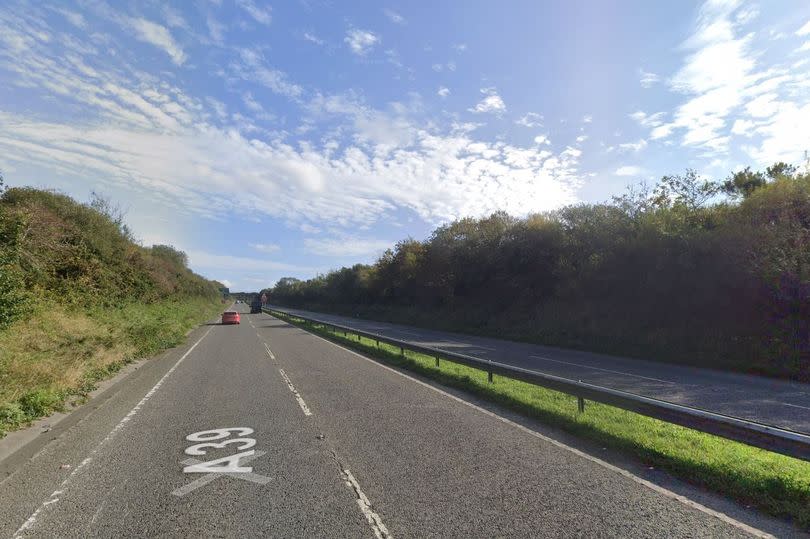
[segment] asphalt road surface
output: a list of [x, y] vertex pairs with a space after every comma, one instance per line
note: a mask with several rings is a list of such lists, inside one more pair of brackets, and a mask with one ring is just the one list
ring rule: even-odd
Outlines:
[[0, 537], [561, 537], [584, 536], [637, 537], [732, 537], [764, 535], [757, 520], [720, 513], [434, 387], [264, 314], [243, 315], [241, 326], [206, 325], [191, 333], [187, 344], [146, 363], [82, 409], [70, 426], [42, 435], [51, 437], [30, 456], [24, 447], [0, 465]]
[[311, 317], [418, 344], [456, 352], [567, 378], [625, 391], [804, 433], [810, 433], [810, 384], [778, 380], [755, 376], [570, 350], [531, 344], [438, 331], [280, 307], [279, 310]]

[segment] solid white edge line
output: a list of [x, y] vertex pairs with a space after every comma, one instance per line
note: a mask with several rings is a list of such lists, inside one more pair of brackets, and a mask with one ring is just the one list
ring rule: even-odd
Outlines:
[[344, 350], [362, 359], [432, 390], [462, 404], [516, 428], [530, 435], [573, 453], [585, 459], [623, 476], [664, 496], [680, 502], [689, 507], [716, 518], [730, 525], [740, 529], [756, 537], [774, 539], [775, 536], [739, 521], [723, 513], [707, 507], [686, 497], [639, 477], [632, 473], [533, 430], [442, 390], [432, 385], [412, 377], [391, 367], [382, 364], [355, 351], [313, 333], [307, 332], [314, 337]]
[[139, 412], [142, 407], [155, 393], [161, 386], [168, 377], [180, 364], [200, 343], [208, 334], [213, 327], [209, 328], [180, 358], [160, 379], [132, 409], [96, 446], [90, 453], [62, 482], [59, 489], [53, 492], [47, 501], [46, 499], [14, 534], [12, 539], [17, 539], [23, 536], [26, 530], [32, 527], [35, 523], [40, 512], [47, 507], [59, 501], [59, 496], [72, 478], [90, 462], [95, 454], [108, 442]]
[[283, 369], [278, 369], [281, 375], [286, 383], [288, 387], [295, 397], [305, 416], [311, 416], [312, 414], [306, 403], [294, 386], [289, 378]]
[[554, 359], [537, 355], [530, 355], [529, 357], [537, 359], [585, 368], [599, 371], [628, 376], [659, 382], [672, 384], [676, 384], [676, 382], [650, 377], [635, 374], [626, 372], [602, 368], [588, 365]]

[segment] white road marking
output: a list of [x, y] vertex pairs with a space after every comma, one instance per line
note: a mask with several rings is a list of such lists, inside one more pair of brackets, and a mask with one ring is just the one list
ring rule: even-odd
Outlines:
[[454, 346], [465, 347], [475, 350], [482, 349], [482, 350], [495, 351], [498, 349], [494, 348], [468, 343], [453, 341], [441, 341], [437, 344], [440, 346], [444, 343], [454, 345]]
[[357, 481], [348, 469], [341, 468], [342, 475], [344, 480], [349, 487], [353, 489], [357, 497], [357, 503], [370, 525], [377, 539], [393, 539], [391, 535], [378, 514], [372, 509], [372, 505]]
[[784, 404], [786, 406], [799, 408], [803, 409], [810, 410], [810, 407], [798, 405], [787, 403], [781, 403]]
[[[184, 486], [174, 490], [171, 494], [175, 496], [181, 497], [221, 477], [226, 476], [259, 484], [267, 484], [272, 478], [255, 473], [233, 472], [218, 472], [207, 474]], [[257, 451], [252, 455], [240, 459], [240, 463], [247, 463], [267, 453], [262, 451]], [[192, 466], [203, 462], [196, 459], [190, 458], [181, 462], [181, 464]]]
[[283, 369], [279, 369], [279, 371], [284, 380], [295, 397], [305, 416], [310, 416], [313, 414], [308, 407], [304, 400], [296, 389]]
[[266, 349], [267, 353], [270, 358], [274, 360], [276, 359], [273, 353], [267, 344], [268, 343], [263, 343]]
[[673, 384], [677, 383], [671, 381], [624, 372], [596, 367], [589, 365], [576, 363], [553, 359], [542, 356], [530, 355], [529, 357], [563, 364], [575, 366], [606, 372], [639, 378], [654, 381], [665, 383]]
[[328, 340], [318, 335], [309, 333], [314, 337], [339, 348], [361, 359], [409, 380], [438, 393], [450, 399], [520, 430], [528, 434], [574, 454], [650, 489], [666, 497], [677, 501], [691, 508], [713, 517], [754, 536], [766, 539], [775, 539], [773, 535], [743, 523], [721, 512], [709, 508], [682, 495], [678, 494], [635, 475], [632, 473], [533, 430], [462, 399], [458, 397], [388, 366], [382, 364], [355, 351]]
[[[60, 484], [60, 489], [63, 489], [76, 474], [92, 461], [93, 456], [123, 428], [140, 410], [143, 406], [154, 394], [187, 356], [197, 347], [213, 328], [209, 327], [207, 331], [196, 341], [135, 406], [96, 446], [91, 452], [89, 456], [82, 461]], [[24, 533], [34, 525], [40, 512], [47, 507], [59, 501], [58, 495], [61, 494], [62, 490], [57, 490], [44, 502], [40, 506], [23, 524], [14, 534], [13, 539], [17, 539], [23, 536]]]

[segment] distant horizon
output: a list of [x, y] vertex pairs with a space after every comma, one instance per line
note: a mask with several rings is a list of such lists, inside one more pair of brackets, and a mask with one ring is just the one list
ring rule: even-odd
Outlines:
[[438, 226], [461, 217], [479, 217], [501, 210], [518, 217], [581, 202], [598, 203], [625, 192], [626, 186], [692, 168], [715, 180], [747, 166], [760, 170], [777, 161], [801, 165], [810, 146], [810, 3], [796, 1], [767, 4], [738, 0], [651, 3], [634, 0], [612, 6], [583, 2], [512, 2], [508, 6], [458, 1], [429, 5], [364, 2], [352, 4], [262, 2], [255, 0], [118, 6], [105, 1], [45, 4], [12, 0], [0, 7], [0, 72], [7, 84], [0, 88], [0, 168], [8, 186], [29, 185], [59, 190], [83, 202], [95, 191], [122, 205], [135, 236], [145, 244], [170, 244], [187, 253], [192, 270], [232, 288], [261, 290], [288, 276], [304, 279], [344, 266], [370, 262], [403, 238], [425, 239]]

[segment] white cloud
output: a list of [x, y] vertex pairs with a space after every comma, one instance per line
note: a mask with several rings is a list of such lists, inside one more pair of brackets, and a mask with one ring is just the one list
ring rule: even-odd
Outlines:
[[321, 46], [325, 43], [322, 39], [315, 35], [315, 34], [307, 32], [304, 32], [303, 37], [306, 40]]
[[244, 79], [253, 81], [259, 83], [278, 94], [293, 98], [301, 96], [303, 92], [303, 88], [297, 84], [289, 81], [286, 74], [276, 69], [267, 66], [261, 53], [255, 51], [251, 49], [239, 49], [239, 55], [242, 62], [234, 62], [231, 67], [235, 74]]
[[403, 16], [392, 10], [388, 9], [384, 9], [383, 11], [387, 18], [396, 24], [402, 25], [406, 24], [406, 20]]
[[83, 15], [77, 12], [66, 9], [53, 7], [53, 10], [60, 14], [71, 24], [77, 27], [82, 29], [86, 28], [87, 24], [85, 19]]
[[474, 108], [468, 109], [470, 112], [477, 113], [492, 113], [499, 115], [506, 111], [506, 106], [503, 100], [494, 88], [485, 88], [480, 90], [485, 96]]
[[213, 42], [220, 45], [224, 43], [224, 36], [226, 27], [217, 20], [211, 13], [206, 15], [206, 25], [209, 31], [209, 35]]
[[650, 88], [656, 83], [660, 81], [660, 78], [657, 74], [650, 72], [645, 71], [642, 69], [639, 70], [640, 80], [640, 84], [645, 88]]
[[615, 175], [620, 176], [636, 176], [640, 175], [644, 173], [643, 169], [637, 166], [620, 166], [614, 173]]
[[550, 141], [547, 135], [542, 134], [537, 136], [533, 139], [536, 145], [549, 145]]
[[752, 136], [755, 125], [752, 121], [744, 119], [737, 119], [733, 124], [731, 132], [736, 135], [747, 136]]
[[581, 143], [587, 140], [589, 136], [585, 135], [581, 135], [577, 137], [576, 140], [577, 143]]
[[261, 104], [258, 103], [250, 92], [246, 92], [242, 94], [242, 99], [246, 107], [253, 112], [258, 113], [265, 111]]
[[658, 126], [651, 130], [650, 135], [650, 139], [656, 140], [666, 138], [671, 134], [674, 128], [674, 124], [671, 123]]
[[641, 139], [636, 142], [631, 142], [619, 144], [618, 147], [620, 150], [627, 151], [632, 151], [637, 152], [645, 148], [648, 144], [646, 140]]
[[128, 21], [129, 26], [135, 32], [138, 39], [162, 49], [167, 53], [175, 64], [182, 65], [186, 59], [186, 55], [180, 46], [175, 42], [170, 33], [166, 28], [160, 25], [142, 18], [133, 18]]
[[440, 86], [436, 94], [443, 98], [447, 97], [451, 93], [449, 89], [446, 87], [442, 86]]
[[534, 112], [530, 112], [523, 116], [519, 119], [515, 121], [516, 124], [531, 128], [538, 127], [542, 126], [541, 122], [543, 118], [542, 116]]
[[[311, 135], [255, 130], [249, 119], [233, 113], [240, 107], [210, 98], [194, 99], [175, 86], [175, 78], [167, 72], [143, 73], [121, 57], [69, 54], [31, 33], [37, 29], [11, 23], [0, 32], [0, 68], [15, 83], [72, 111], [67, 117], [57, 113], [0, 112], [0, 154], [5, 165], [43, 171], [80, 184], [130, 190], [179, 216], [223, 219], [237, 211], [254, 216], [269, 216], [313, 232], [317, 228], [360, 229], [391, 219], [396, 211], [411, 213], [432, 224], [468, 215], [479, 216], [501, 209], [517, 215], [552, 209], [577, 200], [579, 150], [571, 149], [553, 153], [548, 145], [517, 145], [477, 137], [476, 123], [426, 121], [417, 103], [392, 105], [385, 110], [372, 109], [354, 94], [305, 97], [302, 89], [271, 70], [257, 50], [231, 49], [238, 57], [222, 69], [237, 97], [248, 90], [236, 85], [240, 76], [299, 99], [304, 117], [287, 128], [324, 118], [335, 129]], [[196, 257], [209, 265], [244, 262]], [[235, 278], [223, 270], [209, 273]], [[489, 88], [486, 97], [498, 95]]]
[[765, 126], [756, 127], [756, 133], [763, 137], [760, 147], [749, 148], [748, 154], [761, 165], [771, 164], [778, 161], [793, 163], [804, 161], [804, 151], [808, 149], [808, 141], [810, 141], [810, 102], [801, 106], [794, 103], [785, 102], [781, 104], [778, 110]]
[[407, 208], [432, 223], [468, 215], [481, 215], [502, 209], [518, 215], [554, 208], [575, 200], [577, 154], [571, 152], [555, 155], [539, 149], [476, 141], [463, 134], [449, 135], [414, 129], [413, 139], [400, 145], [396, 139], [382, 145], [370, 140], [349, 145], [340, 152], [307, 144], [299, 149], [281, 142], [267, 143], [245, 137], [236, 132], [203, 125], [167, 133], [146, 129], [120, 128], [108, 125], [43, 123], [1, 113], [0, 152], [8, 159], [41, 164], [57, 171], [147, 188], [151, 196], [181, 211], [213, 217], [239, 209], [293, 221], [318, 222], [344, 227], [373, 223], [397, 208]]
[[281, 250], [281, 247], [277, 244], [250, 243], [249, 246], [256, 251], [268, 254], [277, 252]]
[[380, 42], [380, 38], [375, 34], [366, 30], [352, 29], [348, 31], [344, 40], [349, 46], [353, 53], [364, 57], [372, 48]]
[[378, 256], [387, 249], [393, 247], [395, 241], [355, 237], [339, 237], [337, 238], [308, 238], [304, 239], [304, 246], [309, 253], [321, 256], [338, 257], [347, 257], [352, 258]]
[[583, 123], [592, 123], [593, 118], [592, 115], [584, 115], [582, 119]]
[[162, 6], [163, 19], [169, 27], [176, 28], [189, 29], [188, 25], [184, 18], [176, 11], [171, 7], [167, 5]]
[[460, 53], [466, 51], [468, 47], [467, 44], [463, 43], [453, 44], [452, 47], [453, 49]]
[[205, 273], [212, 274], [230, 272], [257, 271], [309, 271], [311, 268], [304, 268], [294, 265], [258, 258], [254, 258], [214, 254], [205, 251], [191, 250], [187, 252], [190, 265], [205, 270]]
[[666, 112], [659, 112], [649, 115], [642, 111], [637, 111], [630, 114], [630, 117], [639, 123], [642, 127], [656, 127], [664, 124], [662, 119]]
[[272, 20], [271, 10], [270, 6], [262, 7], [256, 5], [253, 0], [237, 0], [237, 4], [249, 14], [253, 19], [262, 24], [269, 26]]
[[739, 6], [732, 2], [718, 2], [708, 1], [701, 7], [695, 31], [682, 46], [690, 52], [683, 65], [672, 78], [670, 84], [672, 89], [689, 97], [686, 102], [678, 106], [673, 116], [673, 121], [668, 129], [658, 129], [652, 138], [662, 138], [676, 129], [683, 129], [682, 144], [703, 147], [723, 151], [725, 147], [721, 132], [727, 125], [726, 119], [732, 111], [742, 103], [747, 89], [756, 78], [754, 56], [751, 51], [752, 34], [736, 37], [738, 21], [732, 19]]
[[[748, 141], [736, 144], [761, 166], [769, 164], [767, 160], [779, 158], [793, 162], [800, 160], [799, 146], [806, 145], [806, 130], [795, 123], [795, 116], [802, 117], [810, 99], [810, 78], [800, 66], [779, 63], [781, 59], [771, 60], [765, 52], [754, 47], [760, 44], [759, 34], [744, 28], [758, 16], [757, 8], [739, 2], [709, 0], [701, 7], [695, 29], [681, 47], [687, 52], [682, 65], [669, 81], [670, 89], [685, 97], [671, 114], [671, 121], [665, 123], [662, 118], [646, 115], [640, 111], [632, 115], [640, 124], [651, 129], [649, 139], [665, 139], [677, 132], [681, 134], [680, 144], [704, 150], [703, 157], [718, 159], [715, 154], [726, 154], [732, 146], [733, 137], [745, 137]], [[810, 34], [810, 21], [794, 32], [798, 36]], [[791, 37], [771, 29], [770, 38], [792, 39]], [[810, 50], [809, 42], [797, 51]]]
[[777, 111], [779, 107], [778, 99], [779, 100], [778, 94], [772, 93], [768, 93], [759, 96], [745, 104], [745, 111], [751, 116], [757, 118], [766, 118], [774, 115]]

